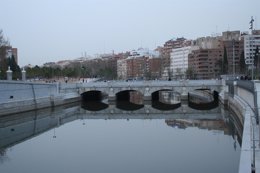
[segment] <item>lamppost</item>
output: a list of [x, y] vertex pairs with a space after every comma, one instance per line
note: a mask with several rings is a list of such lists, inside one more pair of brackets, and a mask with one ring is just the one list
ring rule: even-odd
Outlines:
[[[249, 29], [251, 30], [251, 35], [253, 35], [252, 30], [253, 32], [253, 26], [254, 20], [252, 15], [250, 22], [249, 21], [250, 27]], [[254, 73], [253, 75], [254, 71], [254, 59], [252, 59], [252, 62], [251, 69], [252, 67], [251, 71], [252, 75], [251, 73], [252, 79], [253, 81], [254, 76], [253, 78]], [[251, 38], [249, 42], [250, 46], [251, 48], [252, 43]]]
[[235, 40], [233, 38], [232, 42], [233, 48], [233, 78], [235, 75], [235, 52], [234, 48]]
[[254, 76], [254, 59], [252, 59], [251, 72], [252, 79], [250, 80], [253, 80]]

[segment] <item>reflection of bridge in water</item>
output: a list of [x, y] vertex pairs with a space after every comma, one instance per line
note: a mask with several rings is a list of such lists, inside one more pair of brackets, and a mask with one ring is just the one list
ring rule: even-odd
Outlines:
[[174, 119], [220, 119], [222, 118], [220, 113], [222, 108], [218, 107], [213, 109], [207, 110], [197, 110], [190, 108], [187, 104], [183, 104], [178, 107], [178, 108], [171, 110], [160, 110], [155, 108], [150, 105], [145, 105], [141, 108], [137, 110], [132, 111], [126, 110], [122, 110], [116, 107], [116, 105], [110, 105], [105, 109], [98, 111], [92, 111], [84, 109], [80, 109], [80, 114], [83, 118], [92, 119], [90, 118], [99, 119], [140, 119], [144, 118], [144, 119], [148, 118], [155, 119], [169, 119], [167, 118]]
[[183, 105], [177, 109], [169, 111], [161, 111], [153, 108], [149, 105], [145, 105], [142, 109], [135, 111], [125, 111], [115, 108], [115, 105], [110, 105], [107, 109], [100, 111], [88, 111], [83, 109], [78, 106], [73, 105], [72, 107], [58, 107], [54, 110], [48, 109], [18, 114], [8, 116], [4, 117], [0, 117], [0, 156], [4, 154], [6, 149], [17, 144], [32, 138], [40, 134], [65, 124], [73, 121], [78, 120], [86, 121], [92, 119], [100, 119], [107, 120], [124, 119], [128, 120], [133, 119], [141, 119], [146, 120], [155, 119], [176, 120], [177, 122], [181, 119], [197, 120], [193, 125], [199, 128], [206, 128], [200, 124], [202, 124], [208, 121], [216, 128], [219, 128], [219, 130], [224, 131], [222, 126], [219, 126], [219, 121], [223, 121], [227, 115], [223, 113], [222, 109], [218, 107], [214, 109], [203, 111], [191, 109], [187, 105]]

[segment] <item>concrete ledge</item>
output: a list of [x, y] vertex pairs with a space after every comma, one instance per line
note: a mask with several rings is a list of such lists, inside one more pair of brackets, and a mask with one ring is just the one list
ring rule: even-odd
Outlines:
[[228, 108], [234, 112], [239, 120], [241, 124], [244, 124], [244, 120], [246, 108], [246, 104], [244, 102], [244, 105], [241, 101], [241, 99], [239, 102], [239, 97], [235, 96], [233, 97], [235, 98], [229, 97], [228, 99], [228, 103], [227, 101]]
[[251, 114], [249, 111], [246, 111], [245, 116], [244, 125], [243, 134], [242, 143], [240, 159], [239, 169], [239, 173], [252, 173], [251, 167], [252, 161], [252, 156], [251, 139], [251, 116], [250, 118]]

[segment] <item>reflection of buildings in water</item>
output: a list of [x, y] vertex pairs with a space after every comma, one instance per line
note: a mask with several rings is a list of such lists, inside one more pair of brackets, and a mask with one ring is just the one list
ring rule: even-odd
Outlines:
[[171, 91], [160, 91], [159, 94], [159, 101], [163, 103], [170, 104], [175, 104], [180, 103], [181, 99], [180, 95], [178, 93]]
[[130, 91], [129, 96], [130, 94], [129, 102], [137, 104], [141, 104], [139, 105], [143, 104], [143, 96], [140, 92], [134, 91]]
[[188, 127], [198, 127], [200, 129], [217, 130], [223, 131], [224, 133], [229, 135], [230, 133], [230, 131], [228, 127], [223, 120], [190, 120], [180, 119], [176, 119], [174, 120], [165, 120], [165, 123], [169, 126], [182, 129], [186, 129]]
[[167, 125], [175, 128], [186, 129], [187, 127], [194, 126], [192, 121], [186, 120], [182, 119], [184, 120], [178, 119], [174, 119], [176, 120], [165, 120], [165, 122]]
[[206, 103], [214, 101], [214, 97], [212, 92], [208, 90], [198, 90], [190, 92], [189, 93], [189, 101], [191, 101], [191, 102], [200, 104], [201, 103]]
[[0, 148], [0, 163], [3, 163], [9, 159], [7, 155], [6, 154], [7, 151], [6, 150], [8, 149], [4, 148]]

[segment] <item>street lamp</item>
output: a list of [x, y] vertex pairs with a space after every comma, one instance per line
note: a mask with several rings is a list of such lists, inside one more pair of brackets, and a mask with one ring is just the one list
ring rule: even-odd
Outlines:
[[235, 52], [234, 48], [235, 40], [233, 38], [232, 42], [233, 48], [233, 78], [235, 75]]
[[252, 79], [250, 80], [253, 80], [254, 76], [254, 59], [252, 59], [251, 72]]

